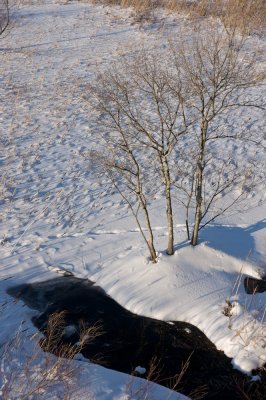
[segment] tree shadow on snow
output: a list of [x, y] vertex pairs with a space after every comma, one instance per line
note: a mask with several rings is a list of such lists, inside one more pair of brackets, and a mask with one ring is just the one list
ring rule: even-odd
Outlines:
[[[200, 231], [199, 244], [205, 242], [209, 247], [222, 252], [228, 255], [242, 260], [253, 259], [255, 258], [258, 261], [262, 260], [262, 255], [256, 251], [254, 236], [255, 233], [266, 228], [266, 218], [256, 223], [247, 227], [219, 225], [209, 225]], [[174, 248], [177, 250], [191, 245], [188, 241], [183, 241]]]
[[266, 228], [266, 219], [265, 219], [247, 227], [231, 227], [219, 225], [213, 226], [208, 226], [202, 230], [200, 238], [201, 238], [201, 241], [206, 241], [209, 246], [215, 249], [223, 252], [233, 257], [245, 260], [249, 258], [252, 259], [256, 251], [254, 237], [254, 233]]

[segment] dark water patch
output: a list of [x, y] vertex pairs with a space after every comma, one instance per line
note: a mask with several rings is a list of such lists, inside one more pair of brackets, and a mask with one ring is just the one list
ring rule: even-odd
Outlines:
[[250, 277], [246, 277], [244, 280], [244, 287], [247, 294], [249, 294], [253, 295], [257, 293], [262, 293], [266, 291], [266, 276], [263, 276], [262, 279], [257, 279]]
[[[171, 387], [174, 382], [173, 377], [181, 371], [188, 359], [188, 367], [176, 390], [188, 395], [203, 387], [204, 399], [228, 400], [243, 399], [243, 393], [251, 391], [249, 399], [259, 400], [266, 397], [266, 391], [264, 383], [250, 383], [250, 379], [232, 368], [231, 361], [223, 352], [217, 350], [210, 340], [198, 329], [193, 325], [183, 322], [165, 322], [133, 314], [122, 307], [92, 282], [72, 277], [62, 277], [41, 283], [27, 284], [11, 288], [7, 292], [14, 297], [21, 299], [30, 307], [40, 311], [39, 315], [33, 318], [33, 322], [40, 331], [45, 332], [49, 318], [54, 312], [65, 311], [65, 321], [67, 328], [60, 333], [62, 341], [73, 344], [79, 340], [79, 331], [81, 326], [89, 327], [96, 325], [101, 326], [101, 335], [94, 338], [80, 351], [87, 358], [93, 360], [109, 368], [130, 374], [139, 366], [143, 367], [148, 371], [152, 363], [156, 367], [150, 379], [165, 386]], [[195, 394], [192, 398], [199, 398]]]

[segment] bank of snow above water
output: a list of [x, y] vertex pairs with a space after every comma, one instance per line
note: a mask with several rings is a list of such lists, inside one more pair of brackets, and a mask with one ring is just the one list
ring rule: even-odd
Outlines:
[[249, 296], [244, 293], [243, 278], [247, 275], [258, 278], [259, 274], [257, 268], [248, 262], [242, 261], [209, 247], [203, 243], [194, 248], [188, 245], [176, 251], [175, 256], [161, 255], [157, 264], [152, 264], [140, 256], [118, 259], [108, 266], [106, 265], [91, 277], [116, 300], [132, 312], [163, 320], [174, 320], [185, 321], [195, 325], [204, 332], [213, 343], [228, 356], [233, 358], [233, 365], [246, 373], [263, 365], [266, 360], [265, 337], [265, 325], [263, 321], [263, 309], [266, 298], [266, 293]]
[[[248, 200], [249, 212], [218, 219], [219, 226], [212, 226], [201, 231], [207, 242], [194, 249], [184, 243], [185, 226], [175, 226], [176, 242], [180, 247], [173, 257], [161, 256], [158, 264], [154, 265], [145, 263], [146, 250], [125, 205], [118, 195], [109, 191], [88, 166], [87, 160], [82, 157], [96, 145], [100, 147], [101, 141], [96, 133], [102, 130], [101, 124], [92, 124], [95, 112], [83, 98], [85, 84], [93, 81], [99, 69], [111, 64], [123, 54], [130, 54], [132, 42], [141, 47], [143, 43], [152, 48], [163, 48], [170, 34], [179, 37], [188, 22], [181, 16], [159, 16], [145, 25], [135, 23], [130, 10], [97, 6], [88, 2], [69, 2], [53, 0], [47, 2], [35, 1], [20, 2], [12, 11], [12, 29], [1, 40], [1, 57], [2, 129], [4, 133], [0, 166], [3, 186], [0, 202], [0, 227], [1, 257], [0, 302], [4, 304], [7, 286], [50, 279], [54, 271], [68, 272], [95, 280], [117, 301], [134, 312], [166, 320], [184, 320], [196, 325], [221, 349], [234, 359], [235, 366], [247, 372], [264, 363], [265, 353], [261, 308], [266, 295], [257, 295], [252, 300], [244, 294], [242, 284], [233, 288], [242, 267], [242, 272], [257, 277], [256, 268], [244, 261], [250, 252], [257, 265], [265, 264], [265, 220], [260, 220], [266, 215], [265, 200], [257, 200], [256, 194], [265, 193], [264, 180]], [[20, 322], [31, 318], [25, 307], [7, 307], [1, 315], [0, 339], [11, 335]], [[162, 220], [165, 213], [165, 200], [159, 196], [151, 212], [156, 239], [156, 248], [164, 249], [167, 231]], [[102, 370], [98, 369], [96, 399], [118, 400], [120, 393], [103, 384]], [[260, 60], [265, 48], [264, 37], [252, 36], [246, 44]], [[253, 109], [245, 110], [245, 115], [250, 117], [249, 129], [261, 134], [263, 121]], [[239, 146], [233, 156], [246, 165], [246, 150]], [[231, 128], [239, 127], [242, 119], [241, 112], [236, 111], [232, 117]], [[223, 315], [226, 298], [233, 304], [230, 318]], [[258, 88], [255, 98], [263, 95], [263, 88]], [[184, 210], [176, 209], [181, 221]], [[220, 150], [222, 156], [225, 147], [223, 143]], [[262, 158], [261, 172], [265, 170]], [[252, 309], [259, 310], [258, 314], [252, 313]], [[106, 372], [112, 382], [111, 372]], [[158, 399], [168, 398], [161, 394]]]

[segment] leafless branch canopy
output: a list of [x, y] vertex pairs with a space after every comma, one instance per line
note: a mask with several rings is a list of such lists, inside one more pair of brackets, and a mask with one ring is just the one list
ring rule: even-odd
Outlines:
[[[250, 127], [250, 119], [244, 117], [238, 126], [234, 126], [234, 113], [244, 108], [248, 110], [252, 108], [261, 113], [265, 112], [265, 106], [260, 98], [255, 95], [257, 89], [263, 86], [266, 77], [256, 71], [255, 58], [247, 56], [245, 49], [247, 39], [234, 26], [226, 27], [220, 23], [208, 21], [208, 24], [200, 22], [185, 35], [181, 35], [181, 40], [173, 37], [169, 42], [166, 50], [155, 54], [153, 50], [143, 48], [133, 52], [134, 58], [122, 57], [121, 61], [100, 74], [96, 83], [90, 89], [90, 96], [94, 101], [102, 127], [101, 136], [104, 142], [104, 149], [93, 158], [101, 160], [100, 164], [114, 186], [132, 211], [142, 235], [150, 250], [151, 258], [155, 261], [155, 253], [150, 211], [150, 204], [158, 193], [164, 197], [168, 231], [168, 254], [174, 254], [174, 228], [173, 196], [185, 207], [187, 232], [192, 244], [196, 246], [200, 229], [246, 198], [257, 183], [263, 180], [263, 173], [259, 170], [254, 155], [249, 154], [248, 147], [252, 145], [259, 152], [265, 149], [262, 144], [263, 136], [253, 133]], [[234, 151], [239, 146], [248, 154], [244, 162], [234, 158]], [[142, 229], [140, 212], [145, 214], [146, 227]], [[192, 221], [192, 237], [189, 227]], [[149, 233], [147, 238], [145, 234], [146, 229]]]

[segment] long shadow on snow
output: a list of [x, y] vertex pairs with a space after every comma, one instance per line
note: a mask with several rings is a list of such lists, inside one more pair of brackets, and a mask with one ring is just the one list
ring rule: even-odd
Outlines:
[[[190, 324], [182, 322], [165, 322], [133, 314], [122, 307], [111, 298], [101, 289], [89, 281], [71, 277], [63, 277], [40, 283], [26, 284], [8, 289], [8, 294], [23, 300], [28, 306], [41, 312], [39, 316], [33, 318], [33, 323], [44, 333], [49, 315], [57, 311], [66, 310], [66, 324], [78, 327], [81, 320], [88, 326], [100, 323], [104, 333], [86, 346], [82, 352], [84, 356], [90, 359], [101, 356], [104, 366], [130, 374], [138, 366], [149, 368], [149, 364], [154, 357], [159, 363], [159, 374], [153, 378], [156, 382], [166, 386], [170, 386], [172, 377], [181, 371], [183, 365], [191, 355], [189, 367], [180, 385], [176, 389], [188, 395], [200, 386], [206, 385], [207, 394], [202, 398], [219, 400], [240, 398], [236, 389], [236, 382], [243, 382], [247, 379], [240, 373], [232, 368], [230, 359], [217, 349], [200, 330]], [[74, 343], [78, 340], [78, 334], [74, 333], [63, 340]]]
[[[204, 228], [200, 233], [200, 242], [207, 242], [207, 245], [212, 248], [239, 259], [246, 260], [251, 253], [251, 259], [255, 249], [255, 242], [253, 236], [254, 233], [261, 230], [266, 228], [266, 218], [254, 224], [244, 228], [240, 227], [218, 225], [209, 225]], [[189, 241], [185, 241], [175, 247], [176, 251], [177, 250], [184, 247], [190, 246]]]

